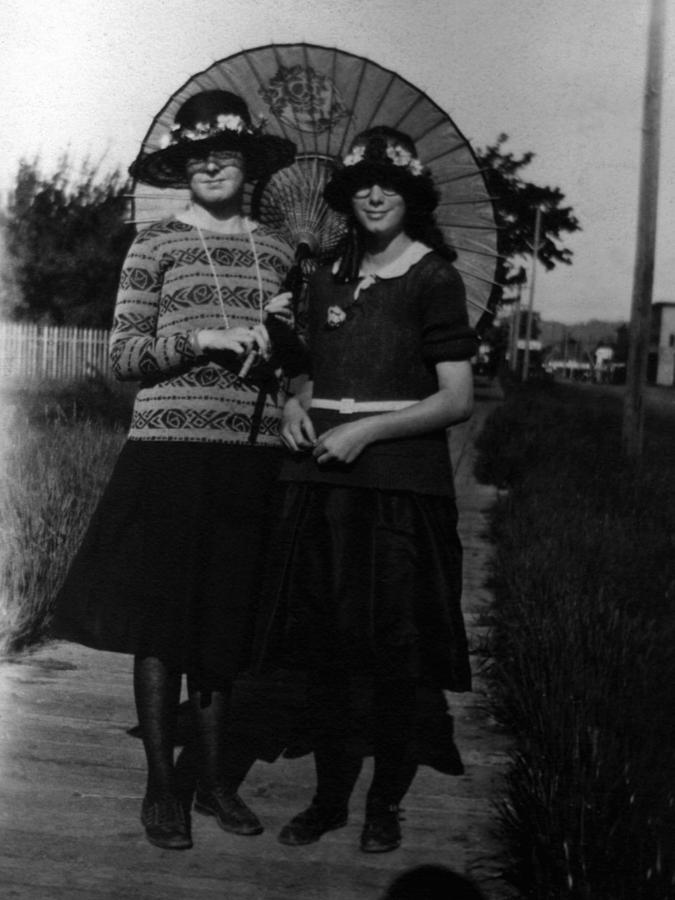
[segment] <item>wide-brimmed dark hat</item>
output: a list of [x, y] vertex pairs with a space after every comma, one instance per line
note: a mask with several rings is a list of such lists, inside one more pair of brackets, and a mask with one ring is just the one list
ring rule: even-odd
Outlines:
[[175, 123], [166, 137], [166, 147], [148, 154], [140, 154], [130, 167], [130, 174], [139, 180], [157, 187], [183, 188], [188, 186], [185, 163], [189, 157], [204, 156], [215, 150], [233, 150], [241, 153], [245, 161], [246, 181], [258, 181], [289, 165], [294, 161], [296, 149], [294, 142], [278, 136], [264, 134], [261, 127], [253, 127], [247, 105], [241, 97], [227, 91], [211, 90], [195, 94], [183, 103], [176, 114]]
[[328, 205], [338, 212], [347, 213], [351, 210], [351, 202], [355, 192], [362, 188], [377, 184], [395, 189], [409, 203], [413, 202], [418, 209], [431, 213], [438, 203], [438, 196], [430, 173], [417, 156], [414, 143], [408, 135], [386, 126], [376, 126], [356, 136], [346, 157], [336, 162], [336, 168], [324, 190], [324, 197]]

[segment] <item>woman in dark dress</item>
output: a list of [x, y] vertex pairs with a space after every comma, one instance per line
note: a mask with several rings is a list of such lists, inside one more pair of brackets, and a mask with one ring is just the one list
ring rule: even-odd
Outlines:
[[258, 634], [258, 659], [307, 669], [317, 781], [313, 803], [284, 826], [278, 838], [287, 845], [307, 844], [346, 822], [349, 799], [362, 764], [349, 736], [363, 678], [373, 685], [372, 725], [374, 766], [360, 847], [366, 852], [390, 851], [401, 843], [398, 808], [418, 765], [414, 734], [420, 685], [466, 692], [471, 686], [467, 644], [461, 608], [461, 553], [446, 428], [470, 417], [473, 401], [470, 359], [476, 352], [476, 338], [468, 323], [463, 284], [432, 217], [438, 196], [409, 136], [380, 126], [360, 135], [325, 189], [327, 203], [350, 218], [345, 252], [332, 268], [319, 269], [310, 284], [308, 339], [312, 374], [286, 404], [281, 436], [294, 455], [283, 466], [283, 512], [272, 541], [270, 587]]
[[294, 161], [294, 144], [254, 130], [245, 102], [229, 92], [207, 91], [191, 96], [180, 108], [166, 148], [138, 158], [130, 170], [139, 179], [157, 187], [190, 187], [190, 207], [141, 231], [132, 244], [122, 271], [110, 348], [113, 369], [118, 379], [139, 381], [129, 436], [54, 607], [53, 636], [134, 656], [134, 691], [149, 773], [141, 817], [148, 839], [157, 846], [176, 850], [192, 846], [186, 816], [179, 795], [174, 764], [174, 724], [185, 672], [199, 750], [196, 810], [214, 816], [223, 829], [241, 834], [259, 834], [263, 826], [226, 779], [223, 759], [228, 746], [227, 717], [233, 679], [248, 663], [252, 628], [251, 605], [267, 513], [267, 502], [280, 465], [279, 425], [282, 405], [276, 376], [284, 364], [290, 374], [302, 348], [287, 323], [289, 295], [279, 295], [293, 254], [283, 238], [243, 216], [242, 199], [245, 181], [262, 178]]

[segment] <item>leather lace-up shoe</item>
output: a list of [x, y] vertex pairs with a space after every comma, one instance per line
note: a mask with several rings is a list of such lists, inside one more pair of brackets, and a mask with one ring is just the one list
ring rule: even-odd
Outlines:
[[237, 793], [229, 793], [220, 786], [210, 791], [204, 791], [197, 788], [193, 809], [201, 814], [215, 816], [220, 827], [224, 830], [231, 833], [248, 836], [261, 834], [264, 830], [263, 825], [255, 814], [240, 797]]
[[308, 808], [297, 815], [284, 826], [279, 834], [278, 839], [281, 843], [292, 846], [306, 845], [318, 841], [325, 832], [343, 827], [347, 824], [348, 817], [347, 808], [340, 808], [326, 809], [313, 802]]
[[389, 805], [377, 803], [369, 807], [366, 813], [366, 820], [362, 831], [360, 844], [362, 852], [377, 853], [392, 851], [398, 848], [401, 843], [401, 832], [399, 820], [400, 814], [399, 807], [394, 804]]
[[146, 836], [149, 842], [160, 848], [177, 850], [188, 849], [193, 846], [188, 827], [186, 816], [180, 801], [174, 796], [170, 794], [165, 794], [154, 800], [145, 797], [142, 804], [141, 822], [145, 829]]

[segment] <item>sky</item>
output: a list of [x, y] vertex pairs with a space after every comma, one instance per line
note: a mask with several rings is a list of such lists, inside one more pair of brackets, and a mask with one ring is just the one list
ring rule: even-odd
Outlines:
[[[630, 315], [636, 238], [642, 116], [650, 0], [133, 0], [2, 0], [0, 105], [5, 120], [0, 132], [0, 190], [5, 197], [15, 176], [19, 159], [39, 157], [46, 173], [66, 149], [75, 158], [103, 159], [104, 168], [126, 167], [135, 156], [155, 114], [191, 75], [236, 52], [265, 44], [305, 42], [337, 47], [393, 70], [425, 92], [448, 113], [474, 146], [484, 147], [503, 133], [510, 135], [506, 148], [517, 154], [533, 150], [536, 159], [522, 174], [530, 181], [560, 187], [584, 229], [564, 241], [573, 250], [573, 265], [537, 272], [534, 305], [544, 319], [573, 323], [596, 318], [625, 321]], [[659, 204], [654, 300], [675, 301], [675, 16], [672, 9], [666, 26]]]

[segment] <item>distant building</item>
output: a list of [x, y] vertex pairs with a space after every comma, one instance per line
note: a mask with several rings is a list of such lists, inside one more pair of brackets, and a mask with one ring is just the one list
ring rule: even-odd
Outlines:
[[650, 330], [649, 351], [647, 369], [647, 382], [670, 387], [675, 386], [675, 302], [658, 302], [652, 304]]

